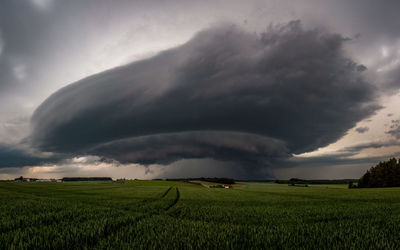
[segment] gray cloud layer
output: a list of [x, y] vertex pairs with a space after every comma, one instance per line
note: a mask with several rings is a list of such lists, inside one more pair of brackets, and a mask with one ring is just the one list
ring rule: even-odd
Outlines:
[[162, 163], [184, 158], [206, 158], [242, 160], [258, 162], [259, 158], [274, 158], [289, 154], [310, 151], [333, 142], [341, 137], [360, 120], [371, 115], [380, 107], [375, 104], [375, 88], [362, 78], [364, 68], [353, 61], [346, 55], [342, 47], [346, 40], [342, 36], [315, 29], [305, 31], [297, 20], [286, 25], [270, 27], [268, 31], [260, 35], [248, 33], [233, 26], [225, 25], [200, 32], [189, 42], [179, 47], [165, 51], [152, 58], [136, 62], [89, 77], [61, 89], [47, 99], [35, 112], [32, 118], [33, 131], [30, 140], [33, 145], [45, 151], [80, 154], [92, 153], [118, 159], [125, 162]]
[[39, 165], [45, 162], [58, 161], [54, 159], [48, 159], [36, 156], [29, 154], [24, 150], [12, 147], [8, 145], [1, 145], [0, 143], [0, 168], [17, 167], [28, 166], [32, 166]]
[[133, 162], [147, 164], [158, 163], [167, 164], [183, 158], [212, 158], [220, 160], [250, 163], [254, 165], [268, 164], [264, 158], [273, 159], [286, 158], [288, 155], [286, 146], [284, 142], [278, 140], [256, 135], [236, 132], [214, 131], [192, 131], [188, 132], [169, 133], [136, 137], [114, 141], [96, 146], [87, 153], [96, 154], [115, 159], [122, 163], [128, 163]]

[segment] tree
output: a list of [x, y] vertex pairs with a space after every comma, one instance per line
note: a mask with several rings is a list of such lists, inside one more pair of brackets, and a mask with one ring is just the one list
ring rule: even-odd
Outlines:
[[359, 180], [358, 187], [362, 188], [367, 187], [396, 187], [400, 186], [400, 162], [395, 157], [385, 162], [381, 162], [367, 171]]

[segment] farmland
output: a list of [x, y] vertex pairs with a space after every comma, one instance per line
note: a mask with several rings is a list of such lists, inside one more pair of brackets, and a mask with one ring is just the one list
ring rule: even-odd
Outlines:
[[234, 189], [208, 188], [201, 184], [175, 181], [128, 181], [124, 182], [24, 183], [10, 182], [0, 182], [0, 249], [143, 249], [263, 249], [267, 248], [306, 249], [317, 248], [344, 249], [348, 248], [367, 249], [387, 248], [396, 249], [400, 248], [400, 188], [364, 189], [348, 189], [343, 185], [311, 185], [307, 187], [292, 187], [283, 184], [265, 183], [239, 183]]

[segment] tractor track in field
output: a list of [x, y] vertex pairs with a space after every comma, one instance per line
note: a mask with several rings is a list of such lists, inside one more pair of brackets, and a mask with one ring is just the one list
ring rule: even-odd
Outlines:
[[180, 193], [178, 188], [176, 186], [176, 197], [172, 204], [169, 205], [165, 211], [168, 211], [169, 210], [177, 204], [180, 198]]
[[172, 188], [173, 187], [169, 187], [163, 194], [161, 197], [162, 198], [163, 198], [169, 193]]
[[[98, 240], [96, 240], [91, 244], [87, 245], [89, 246], [87, 247], [94, 248], [98, 247], [101, 241], [113, 236], [116, 233], [120, 231], [124, 228], [128, 227], [133, 224], [137, 223], [144, 219], [150, 218], [153, 216], [162, 214], [167, 212], [175, 206], [178, 202], [180, 198], [180, 193], [178, 187], [175, 187], [176, 192], [176, 196], [172, 203], [170, 204], [165, 208], [159, 208], [161, 209], [151, 211], [142, 215], [140, 215], [134, 218], [131, 218], [125, 221], [123, 221], [106, 229]], [[169, 187], [163, 194], [160, 198], [161, 199], [162, 199], [167, 196], [167, 195], [173, 188], [174, 187]]]

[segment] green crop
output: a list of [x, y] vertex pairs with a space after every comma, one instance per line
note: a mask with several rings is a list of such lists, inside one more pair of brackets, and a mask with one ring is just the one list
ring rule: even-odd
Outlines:
[[317, 249], [400, 249], [400, 188], [364, 189], [347, 189], [342, 185], [311, 185], [307, 188], [303, 187], [290, 187], [284, 184], [258, 183], [236, 183], [234, 189], [216, 189], [186, 182], [152, 181], [126, 181], [125, 183], [111, 182], [39, 183], [0, 182], [0, 249]]

